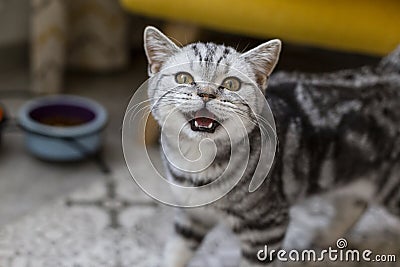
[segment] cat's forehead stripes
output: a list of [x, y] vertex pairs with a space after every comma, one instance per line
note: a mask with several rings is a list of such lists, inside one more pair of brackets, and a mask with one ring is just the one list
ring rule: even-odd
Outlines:
[[183, 48], [183, 52], [190, 63], [190, 68], [194, 73], [198, 73], [204, 80], [214, 81], [218, 75], [226, 75], [231, 69], [231, 67], [238, 58], [238, 54], [234, 48], [223, 45], [219, 45], [214, 43], [193, 43]]
[[214, 44], [210, 43], [206, 43], [206, 51], [204, 61], [205, 61], [207, 66], [209, 66], [212, 61], [213, 63], [213, 59], [216, 52], [217, 46]]
[[192, 44], [191, 47], [193, 49], [195, 57], [197, 57], [199, 61], [202, 61], [202, 57], [200, 52], [199, 49], [199, 44]]
[[225, 47], [222, 54], [217, 61], [217, 65], [219, 65], [223, 59], [227, 59], [226, 58], [230, 52], [230, 51], [229, 47]]
[[231, 54], [233, 55], [235, 52], [234, 48], [223, 46], [225, 45], [219, 45], [212, 43], [194, 43], [196, 44], [191, 44], [190, 47], [194, 55], [196, 61], [202, 62], [206, 62], [207, 65], [210, 65], [211, 63], [215, 63], [218, 65]]

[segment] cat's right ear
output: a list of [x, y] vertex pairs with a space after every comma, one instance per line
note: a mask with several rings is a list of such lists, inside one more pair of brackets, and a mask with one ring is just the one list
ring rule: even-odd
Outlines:
[[159, 71], [164, 62], [175, 53], [180, 51], [180, 48], [171, 40], [160, 31], [156, 28], [152, 26], [146, 26], [144, 33], [144, 46], [149, 65], [148, 70], [149, 76], [152, 76]]
[[274, 69], [279, 59], [282, 44], [279, 39], [274, 39], [262, 44], [255, 48], [241, 55], [246, 61], [250, 63], [255, 73], [257, 83], [261, 89], [265, 92], [265, 91], [269, 77]]

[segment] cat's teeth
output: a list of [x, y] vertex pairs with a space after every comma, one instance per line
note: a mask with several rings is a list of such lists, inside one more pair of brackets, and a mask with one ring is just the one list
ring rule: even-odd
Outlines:
[[198, 122], [195, 120], [194, 123], [196, 128], [200, 128], [201, 127], [211, 129], [213, 126], [213, 122], [210, 122], [206, 127], [202, 126], [199, 126]]

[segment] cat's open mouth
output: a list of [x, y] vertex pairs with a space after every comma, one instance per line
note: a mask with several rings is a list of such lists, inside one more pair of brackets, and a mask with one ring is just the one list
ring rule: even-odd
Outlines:
[[189, 121], [191, 128], [194, 131], [199, 131], [203, 132], [214, 133], [217, 127], [221, 124], [215, 120], [215, 115], [206, 109], [204, 108], [195, 113], [193, 118]]

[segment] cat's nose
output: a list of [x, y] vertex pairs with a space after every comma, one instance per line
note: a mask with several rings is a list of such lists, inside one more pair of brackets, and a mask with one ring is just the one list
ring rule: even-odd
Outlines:
[[203, 93], [198, 93], [198, 97], [199, 95], [203, 100], [203, 101], [207, 102], [211, 100], [211, 99], [215, 99], [217, 97], [213, 94]]
[[202, 89], [204, 90], [199, 90], [197, 93], [198, 96], [202, 98], [204, 102], [207, 102], [211, 100], [211, 99], [215, 99], [216, 97], [215, 91], [214, 93], [211, 89]]

